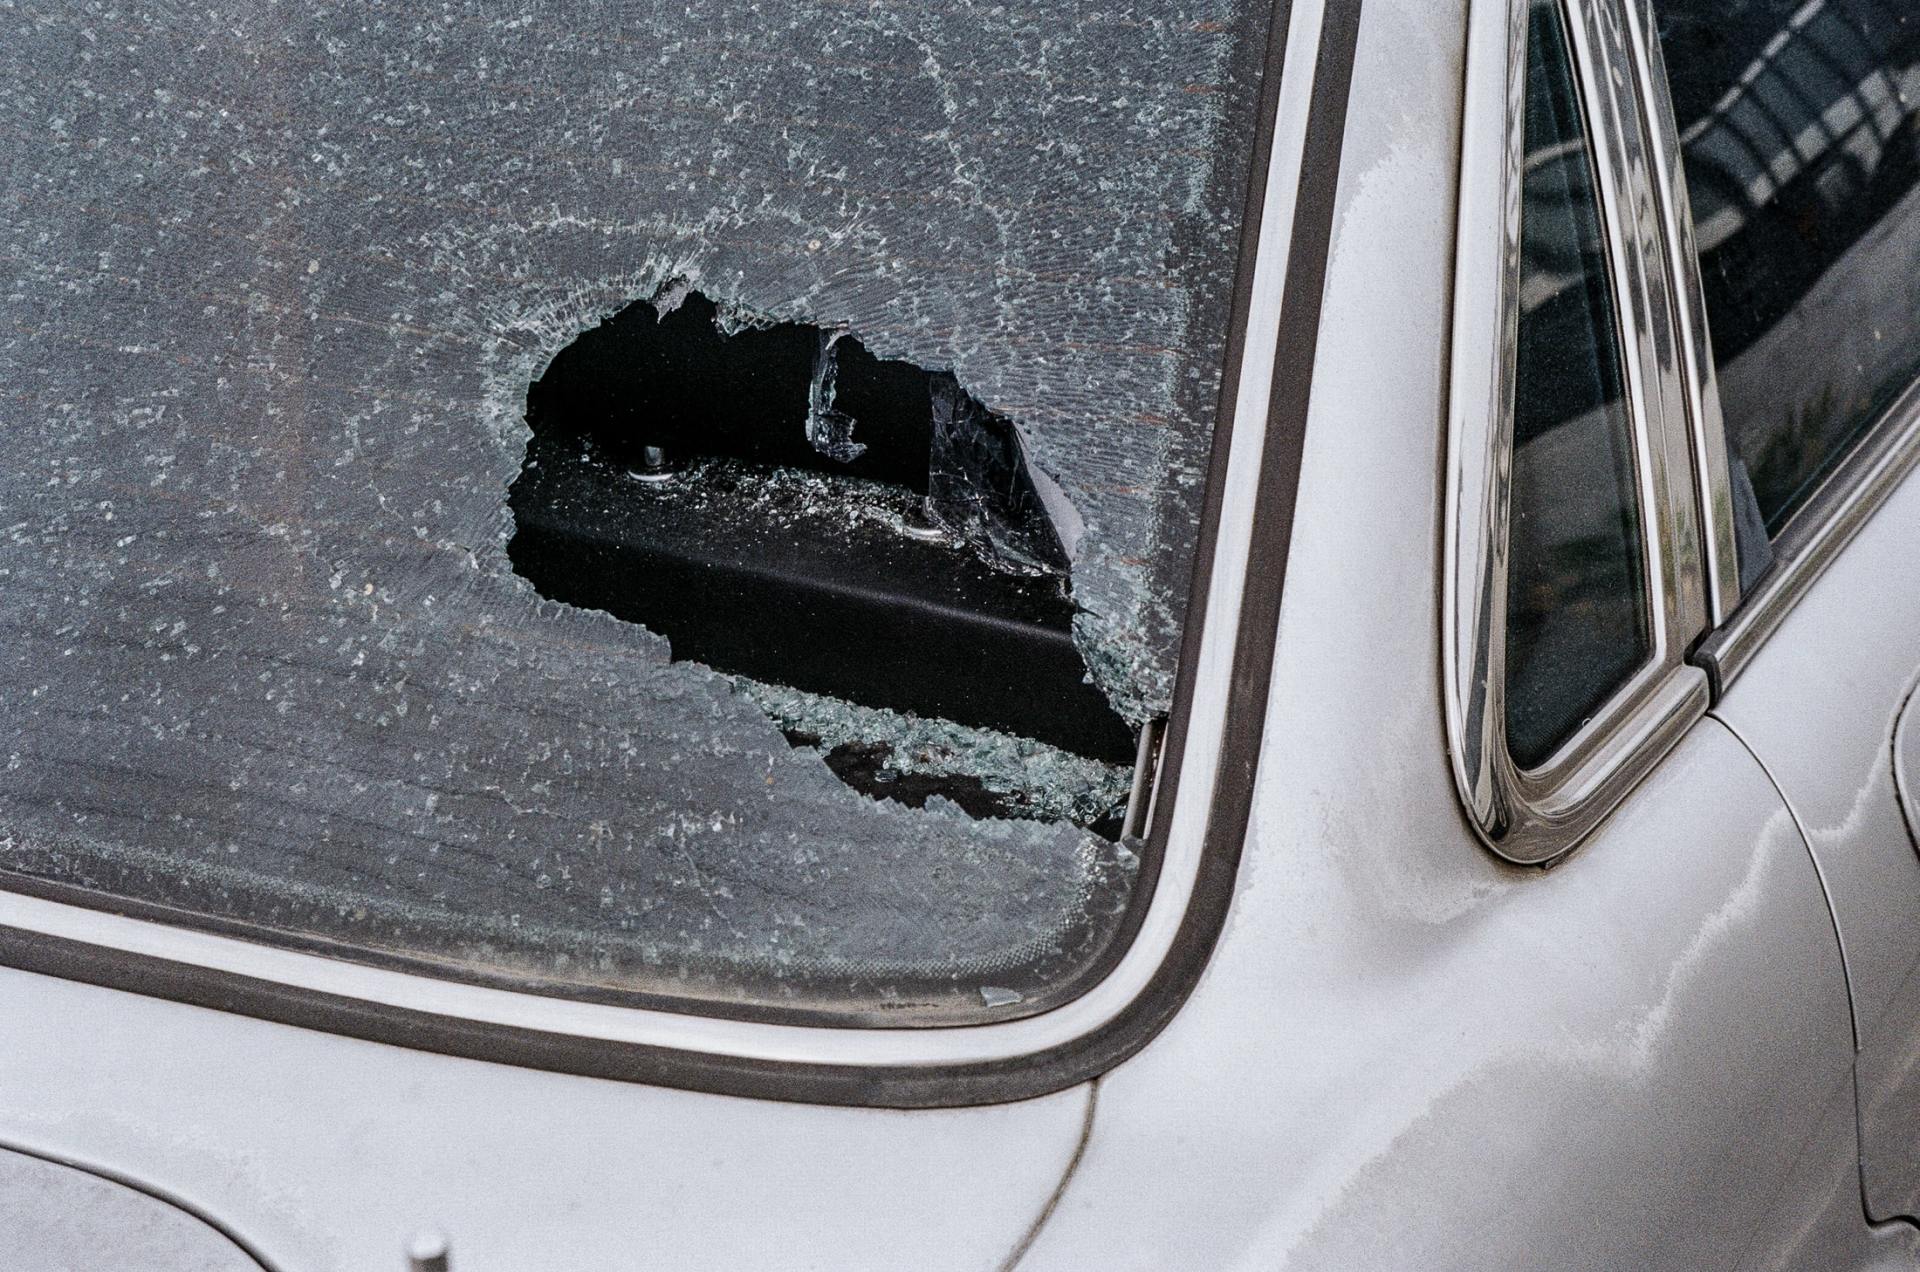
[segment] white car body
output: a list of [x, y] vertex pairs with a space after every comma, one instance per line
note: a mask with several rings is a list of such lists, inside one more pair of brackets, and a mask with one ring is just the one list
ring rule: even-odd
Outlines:
[[[1641, 775], [1549, 869], [1510, 863], [1484, 845], [1461, 798], [1448, 711], [1458, 448], [1474, 399], [1475, 253], [1497, 255], [1505, 51], [1516, 7], [1500, 0], [1293, 5], [1245, 356], [1179, 799], [1159, 893], [1135, 943], [1104, 983], [1073, 1004], [1023, 1021], [914, 1034], [706, 1020], [449, 984], [1, 893], [11, 966], [0, 979], [0, 1148], [129, 1182], [212, 1222], [267, 1269], [401, 1269], [414, 1233], [444, 1231], [455, 1272], [549, 1269], [1792, 1268], [1904, 1268], [1920, 1255], [1920, 862], [1903, 799], [1920, 793], [1920, 718], [1906, 711], [1920, 668], [1920, 486], [1902, 479], [1920, 445], [1911, 418], [1882, 425], [1877, 464], [1717, 693], [1676, 642], [1691, 707]], [[1276, 342], [1299, 291], [1302, 165], [1334, 30], [1358, 13], [1287, 555], [1250, 808], [1224, 923], [1196, 981], [1148, 1040], [1060, 1088], [965, 1096], [962, 1108], [869, 1107], [681, 1089], [377, 1041], [172, 999], [164, 978], [58, 975], [18, 952], [36, 939], [307, 987], [350, 1002], [767, 1063], [896, 1068], [1000, 1065], [1095, 1034], [1138, 1001], [1182, 943], [1224, 741], [1260, 482]]]

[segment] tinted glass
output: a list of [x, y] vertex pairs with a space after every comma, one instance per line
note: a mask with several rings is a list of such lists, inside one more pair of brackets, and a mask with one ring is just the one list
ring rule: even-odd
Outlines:
[[1854, 440], [1913, 379], [1920, 360], [1920, 14], [1909, 0], [1670, 0], [1657, 4], [1659, 33], [1675, 101], [1738, 503], [1748, 510], [1751, 542], [1765, 552], [1760, 526], [1775, 535]]
[[1523, 195], [1506, 651], [1506, 720], [1509, 749], [1523, 768], [1542, 763], [1650, 653], [1632, 443], [1589, 137], [1581, 114], [1566, 33], [1557, 4], [1541, 0], [1532, 6], [1528, 34]]

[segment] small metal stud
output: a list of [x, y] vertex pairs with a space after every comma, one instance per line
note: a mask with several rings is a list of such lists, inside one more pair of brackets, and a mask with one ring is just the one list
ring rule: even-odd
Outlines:
[[450, 1257], [449, 1244], [445, 1234], [432, 1230], [426, 1230], [416, 1234], [408, 1243], [407, 1252], [410, 1272], [450, 1272]]
[[902, 518], [899, 532], [906, 538], [924, 542], [942, 542], [946, 540], [946, 533], [938, 526], [924, 509], [917, 509]]
[[679, 473], [672, 456], [665, 448], [657, 446], [644, 446], [641, 451], [639, 463], [628, 470], [628, 475], [634, 479], [646, 482], [661, 483], [673, 480]]

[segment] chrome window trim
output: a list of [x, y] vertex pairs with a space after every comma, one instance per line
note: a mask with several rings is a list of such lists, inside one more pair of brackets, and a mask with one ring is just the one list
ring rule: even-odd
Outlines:
[[1740, 579], [1728, 457], [1716, 367], [1708, 334], [1705, 294], [1699, 269], [1696, 239], [1669, 82], [1656, 31], [1654, 0], [1627, 0], [1625, 28], [1636, 75], [1665, 246], [1668, 278], [1683, 352], [1682, 362], [1691, 447], [1703, 530], [1704, 565], [1710, 622], [1724, 623], [1740, 603]]
[[1920, 382], [1913, 383], [1874, 424], [1772, 542], [1773, 564], [1726, 621], [1701, 642], [1694, 657], [1711, 675], [1716, 696], [1723, 694], [1833, 560], [1920, 461]]
[[1915, 381], [1861, 436], [1772, 543], [1771, 565], [1745, 598], [1741, 594], [1725, 426], [1709, 332], [1693, 221], [1684, 175], [1683, 153], [1655, 21], [1654, 0], [1629, 0], [1629, 28], [1641, 77], [1641, 98], [1667, 233], [1669, 272], [1687, 345], [1688, 404], [1705, 544], [1713, 630], [1700, 642], [1693, 659], [1708, 672], [1716, 697], [1727, 689], [1789, 612], [1877, 508], [1920, 461], [1920, 381]]
[[1516, 331], [1524, 113], [1527, 0], [1479, 0], [1472, 6], [1463, 133], [1449, 422], [1442, 639], [1450, 759], [1471, 822], [1493, 852], [1516, 863], [1539, 864], [1561, 857], [1589, 834], [1707, 708], [1707, 677], [1685, 661], [1685, 650], [1706, 624], [1707, 600], [1680, 325], [1675, 318], [1655, 181], [1634, 91], [1636, 79], [1626, 26], [1616, 0], [1556, 0], [1568, 31], [1594, 159], [1621, 340], [1628, 415], [1632, 424], [1652, 625], [1651, 657], [1544, 765], [1525, 771], [1514, 762], [1505, 738], [1505, 625]]

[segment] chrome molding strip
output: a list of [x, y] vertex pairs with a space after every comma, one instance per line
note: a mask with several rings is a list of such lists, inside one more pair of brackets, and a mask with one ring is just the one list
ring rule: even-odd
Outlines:
[[1616, 0], [1561, 0], [1588, 118], [1620, 323], [1644, 524], [1645, 572], [1652, 588], [1653, 651], [1649, 662], [1539, 769], [1523, 770], [1512, 760], [1505, 738], [1505, 629], [1523, 147], [1526, 35], [1530, 7], [1554, 0], [1477, 0], [1472, 9], [1464, 127], [1450, 415], [1442, 642], [1451, 757], [1459, 789], [1475, 828], [1493, 851], [1517, 863], [1547, 863], [1575, 847], [1706, 709], [1707, 678], [1683, 660], [1687, 646], [1706, 625], [1707, 591], [1694, 482], [1682, 328], [1675, 318], [1652, 166], [1634, 97], [1635, 76], [1626, 26]]
[[[1219, 516], [1181, 753], [1182, 776], [1172, 794], [1165, 845], [1152, 900], [1130, 945], [1106, 977], [1081, 996], [1050, 1011], [1002, 1023], [934, 1029], [866, 1029], [776, 1024], [542, 996], [354, 962], [0, 889], [0, 963], [36, 967], [32, 950], [51, 947], [53, 964], [115, 962], [115, 971], [76, 975], [172, 998], [199, 971], [230, 978], [231, 992], [214, 1005], [306, 1023], [310, 1000], [325, 999], [335, 1019], [393, 1019], [362, 1034], [460, 1054], [502, 1053], [512, 1062], [769, 1097], [912, 1107], [1028, 1097], [1092, 1075], [1034, 1073], [1121, 1020], [1150, 993], [1178, 950], [1190, 904], [1212, 880], [1205, 857], [1242, 629], [1241, 620], [1265, 461], [1298, 198], [1322, 66], [1350, 69], [1358, 0], [1328, 1], [1296, 0], [1288, 9], [1285, 49], [1230, 433]], [[944, 1088], [900, 1086], [902, 1074], [950, 1075], [964, 1071], [979, 1075], [979, 1084], [949, 1097]], [[569, 1048], [576, 1044], [624, 1044], [638, 1057], [631, 1066], [606, 1051], [604, 1071]], [[680, 1081], [648, 1057], [691, 1056], [713, 1076]], [[269, 997], [280, 986], [305, 997], [285, 1011], [239, 1005]], [[1339, 109], [1330, 113], [1333, 173], [1345, 111], [1345, 79], [1338, 74]], [[794, 1076], [765, 1078], [769, 1064]]]
[[1704, 541], [1712, 629], [1692, 658], [1708, 673], [1716, 697], [1730, 685], [1761, 645], [1876, 508], [1920, 462], [1920, 384], [1910, 387], [1836, 468], [1772, 544], [1772, 564], [1747, 597], [1742, 598], [1724, 418], [1710, 339], [1696, 238], [1684, 175], [1684, 159], [1651, 0], [1627, 0], [1627, 25], [1638, 73], [1658, 197], [1665, 226], [1669, 274], [1687, 355], [1688, 409]]
[[1920, 462], [1920, 383], [1912, 384], [1773, 541], [1773, 564], [1728, 620], [1701, 643], [1694, 657], [1712, 676], [1716, 696], [1730, 686], [1764, 642], [1873, 513]]
[[1643, 111], [1654, 190], [1664, 233], [1665, 256], [1681, 350], [1692, 457], [1703, 529], [1702, 538], [1709, 619], [1714, 626], [1726, 621], [1740, 603], [1740, 582], [1728, 459], [1716, 367], [1708, 337], [1706, 303], [1678, 133], [1663, 56], [1657, 39], [1652, 0], [1625, 0], [1625, 29]]
[[1682, 340], [1665, 262], [1665, 229], [1658, 215], [1651, 153], [1637, 108], [1633, 60], [1621, 0], [1564, 0], [1595, 146], [1602, 204], [1617, 292], [1625, 299], [1620, 318], [1625, 336], [1629, 412], [1637, 405], [1636, 442], [1642, 453], [1642, 504], [1652, 550], [1648, 573], [1659, 595], [1654, 610], [1666, 619], [1653, 661], [1657, 664], [1666, 645], [1685, 645], [1704, 627], [1706, 583], [1702, 570], [1700, 519], [1695, 501]]

